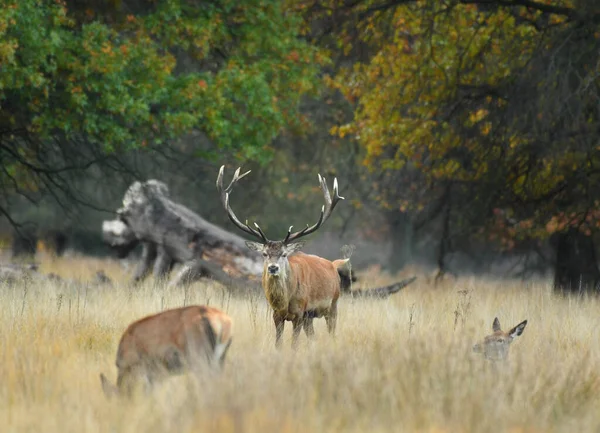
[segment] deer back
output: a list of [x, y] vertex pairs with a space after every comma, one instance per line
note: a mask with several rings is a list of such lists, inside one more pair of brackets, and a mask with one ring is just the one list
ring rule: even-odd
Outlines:
[[309, 304], [319, 301], [337, 299], [340, 293], [340, 278], [336, 266], [329, 260], [313, 255], [298, 253], [289, 257], [289, 261], [292, 275], [292, 283], [295, 290], [295, 297], [306, 299]]
[[[149, 360], [160, 361], [168, 358], [174, 351], [185, 357], [188, 353], [190, 344], [198, 348], [205, 347], [210, 350], [210, 346], [214, 347], [216, 343], [215, 338], [220, 339], [230, 338], [231, 330], [231, 319], [219, 310], [203, 306], [189, 306], [162, 312], [139, 320], [131, 324], [124, 333], [119, 344], [116, 363], [119, 369], [125, 369]], [[215, 333], [211, 336], [206, 327], [207, 319]]]

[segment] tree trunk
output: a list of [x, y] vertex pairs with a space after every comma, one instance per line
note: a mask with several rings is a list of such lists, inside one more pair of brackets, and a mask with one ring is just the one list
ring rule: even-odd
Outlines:
[[448, 272], [446, 264], [446, 257], [449, 252], [451, 247], [450, 238], [450, 222], [452, 202], [451, 199], [451, 185], [447, 185], [445, 200], [446, 202], [444, 212], [442, 218], [442, 231], [438, 248], [437, 265], [437, 272], [434, 279], [434, 286], [437, 286], [443, 280], [446, 273]]
[[592, 291], [597, 292], [600, 281], [600, 273], [597, 263], [594, 243], [592, 237], [585, 235], [576, 229], [572, 229], [568, 231], [557, 235], [556, 244], [556, 258], [554, 284], [554, 289], [562, 292], [575, 293], [591, 292]]
[[24, 231], [20, 232], [16, 232], [13, 234], [12, 245], [12, 256], [15, 258], [27, 257], [31, 257], [35, 256], [37, 247], [37, 236], [31, 231]]
[[403, 268], [412, 258], [413, 230], [412, 222], [406, 214], [396, 210], [388, 213], [388, 217], [389, 229], [391, 233], [392, 243], [392, 249], [388, 264], [391, 271], [397, 271]]

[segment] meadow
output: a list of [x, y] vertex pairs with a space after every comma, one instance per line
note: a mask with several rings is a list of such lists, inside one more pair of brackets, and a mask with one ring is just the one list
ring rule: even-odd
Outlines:
[[[168, 288], [150, 281], [137, 287], [128, 286], [126, 272], [115, 261], [76, 258], [42, 262], [42, 270], [85, 281], [98, 269], [103, 269], [115, 282], [115, 288], [25, 281], [16, 285], [0, 285], [0, 432], [24, 432], [238, 432], [600, 432], [600, 300], [592, 298], [581, 299], [558, 296], [551, 291], [548, 282], [510, 282], [471, 278], [460, 279], [433, 288], [422, 278], [388, 300], [353, 300], [345, 297], [340, 301], [337, 335], [332, 339], [327, 333], [324, 320], [315, 320], [316, 339], [309, 342], [302, 333], [299, 350], [291, 350], [291, 325], [287, 323], [282, 351], [274, 349], [274, 329], [264, 296], [232, 297], [213, 282], [198, 282], [188, 288]], [[115, 357], [118, 340], [127, 325], [138, 318], [168, 308], [194, 303], [207, 304], [223, 309], [235, 320], [234, 337], [222, 376], [196, 381], [187, 376], [170, 377], [149, 395], [126, 400], [107, 400], [101, 390], [99, 375], [103, 371], [113, 382], [116, 376]], [[506, 330], [527, 318], [528, 324], [523, 334], [511, 345], [510, 362], [500, 365], [490, 364], [470, 348], [491, 331], [492, 321], [497, 316]], [[371, 273], [362, 276], [370, 287], [401, 277]]]

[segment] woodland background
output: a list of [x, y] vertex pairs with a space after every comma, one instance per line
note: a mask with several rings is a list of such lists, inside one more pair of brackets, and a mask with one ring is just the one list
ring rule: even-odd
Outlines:
[[111, 218], [131, 181], [155, 178], [167, 183], [174, 198], [212, 222], [234, 231], [220, 205], [214, 182], [220, 164], [254, 170], [235, 197], [237, 213], [258, 222], [271, 237], [283, 237], [289, 225], [301, 226], [316, 219], [322, 200], [316, 174], [338, 178], [344, 201], [308, 248], [334, 258], [343, 244], [355, 244], [354, 263], [358, 266], [377, 264], [394, 271], [413, 263], [455, 273], [481, 273], [512, 277], [553, 276], [556, 288], [597, 290], [600, 279], [596, 254], [600, 219], [600, 78], [600, 5], [594, 0], [321, 0], [202, 1], [170, 0], [4, 0], [0, 6], [0, 208], [4, 247], [18, 253], [32, 245], [46, 246], [58, 240], [85, 254], [110, 254], [101, 241], [100, 221]]

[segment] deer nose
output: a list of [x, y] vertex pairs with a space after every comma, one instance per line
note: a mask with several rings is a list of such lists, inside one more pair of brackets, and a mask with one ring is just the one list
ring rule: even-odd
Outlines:
[[268, 271], [270, 274], [274, 274], [278, 273], [279, 269], [279, 266], [277, 265], [269, 265], [268, 267]]

